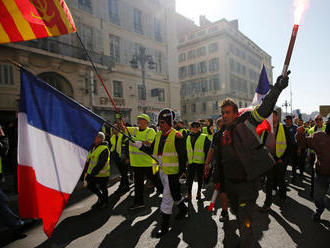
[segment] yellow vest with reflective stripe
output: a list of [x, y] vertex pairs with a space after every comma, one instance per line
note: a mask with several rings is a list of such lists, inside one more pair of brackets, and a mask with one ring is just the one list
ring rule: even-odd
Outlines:
[[190, 164], [195, 163], [200, 164], [204, 164], [205, 159], [205, 155], [204, 148], [205, 140], [207, 137], [208, 136], [204, 134], [200, 134], [195, 143], [194, 150], [192, 147], [191, 140], [191, 136], [189, 135], [187, 139], [186, 144], [188, 159], [188, 163]]
[[[152, 165], [152, 158], [148, 155], [132, 145], [132, 141], [131, 143], [130, 141], [129, 146], [130, 165], [134, 167], [151, 167]], [[143, 131], [141, 132], [138, 127], [134, 128], [128, 128], [128, 129], [131, 134], [132, 132], [133, 139], [137, 141], [147, 141], [151, 143], [152, 143], [153, 139], [152, 140], [148, 140], [148, 136], [156, 132], [151, 128], [147, 128]]]
[[119, 155], [120, 159], [121, 158], [122, 142], [122, 138], [123, 136], [120, 132], [118, 135], [117, 142], [117, 146], [116, 143], [116, 135], [112, 135], [110, 140], [111, 146], [110, 152], [114, 152], [115, 150], [115, 144], [116, 146], [116, 151]]
[[203, 127], [202, 129], [202, 133], [206, 135], [207, 135], [208, 138], [211, 142], [213, 138], [213, 134], [209, 134], [207, 128], [208, 127]]
[[278, 130], [276, 138], [276, 156], [279, 158], [283, 155], [287, 147], [287, 143], [285, 133], [284, 128], [282, 123], [279, 123]]
[[95, 177], [106, 177], [110, 176], [110, 153], [108, 147], [105, 145], [99, 145], [95, 150], [91, 152], [91, 151], [89, 152], [88, 157], [90, 160], [89, 165], [87, 170], [87, 174], [91, 174], [91, 173], [93, 169], [97, 164], [100, 154], [106, 149], [108, 152], [108, 159], [105, 165], [104, 166]]
[[[179, 172], [179, 161], [177, 152], [175, 146], [175, 142], [176, 132], [173, 128], [166, 139], [165, 144], [163, 149], [163, 153], [161, 159], [161, 169], [163, 170], [164, 174], [171, 175], [180, 173]], [[154, 157], [158, 157], [158, 151], [161, 135], [161, 131], [156, 134], [153, 152]]]

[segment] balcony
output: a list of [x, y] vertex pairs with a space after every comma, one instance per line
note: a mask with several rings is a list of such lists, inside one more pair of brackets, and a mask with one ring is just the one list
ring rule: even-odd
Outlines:
[[[53, 39], [49, 38], [45, 38], [45, 39], [34, 40], [18, 43], [25, 46], [26, 46], [44, 50], [45, 51], [49, 51], [47, 52], [58, 54], [88, 61], [88, 58], [85, 53], [83, 49], [83, 48], [73, 46], [69, 44]], [[113, 67], [116, 59], [111, 56], [107, 56], [93, 51], [88, 51], [91, 57], [94, 62], [108, 67]]]

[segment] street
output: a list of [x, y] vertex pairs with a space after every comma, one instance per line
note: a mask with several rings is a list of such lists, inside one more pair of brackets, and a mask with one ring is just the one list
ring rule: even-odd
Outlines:
[[[89, 208], [96, 201], [96, 197], [92, 195], [66, 208], [51, 238], [47, 240], [41, 224], [36, 224], [26, 230], [27, 237], [9, 244], [5, 247], [12, 248], [51, 247], [70, 247], [74, 248], [113, 247], [235, 247], [239, 240], [235, 217], [230, 213], [230, 220], [224, 224], [219, 222], [220, 210], [218, 201], [215, 210], [211, 215], [206, 208], [209, 204], [213, 190], [211, 184], [203, 191], [202, 201], [196, 202], [194, 193], [192, 202], [189, 206], [189, 217], [181, 221], [176, 221], [172, 216], [170, 232], [161, 239], [153, 238], [158, 226], [160, 198], [154, 192], [150, 194], [150, 198], [146, 201], [146, 208], [142, 210], [132, 211], [127, 210], [133, 200], [133, 184], [129, 193], [120, 197], [112, 193], [118, 188], [118, 182], [109, 188], [110, 202], [107, 208], [93, 211]], [[289, 184], [288, 198], [285, 206], [281, 210], [276, 199], [269, 214], [256, 212], [257, 223], [256, 234], [258, 238], [258, 247], [329, 247], [330, 241], [330, 228], [329, 195], [328, 199], [327, 210], [323, 213], [321, 223], [314, 222], [310, 219], [314, 209], [314, 205], [309, 196], [309, 189], [310, 179], [309, 174], [305, 173], [303, 178], [299, 177], [296, 184]], [[258, 205], [262, 205], [265, 195], [260, 189], [260, 195], [257, 201]], [[193, 187], [198, 187], [196, 182]]]

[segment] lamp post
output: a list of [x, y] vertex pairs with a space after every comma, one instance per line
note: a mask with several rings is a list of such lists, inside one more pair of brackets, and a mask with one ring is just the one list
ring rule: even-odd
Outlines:
[[283, 105], [282, 103], [282, 107], [285, 107], [286, 110], [285, 113], [287, 116], [287, 110], [288, 106], [291, 106], [291, 104], [287, 102], [287, 99]]
[[155, 62], [153, 60], [151, 55], [147, 55], [146, 52], [146, 48], [142, 47], [140, 47], [137, 54], [135, 54], [130, 62], [131, 66], [136, 69], [138, 68], [138, 63], [139, 63], [141, 67], [142, 87], [143, 87], [142, 102], [143, 113], [146, 113], [147, 107], [146, 105], [145, 107], [146, 95], [145, 74], [145, 72], [146, 63], [148, 63], [148, 68], [150, 69], [154, 69]]

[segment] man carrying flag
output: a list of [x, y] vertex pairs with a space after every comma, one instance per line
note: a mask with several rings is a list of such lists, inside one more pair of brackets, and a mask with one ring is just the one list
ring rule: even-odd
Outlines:
[[18, 118], [18, 192], [19, 210], [21, 218], [39, 218], [43, 220], [45, 234], [49, 237], [52, 233], [61, 214], [82, 173], [89, 148], [93, 143], [96, 136], [104, 123], [102, 119], [87, 109], [42, 81], [26, 70], [21, 69], [21, 85], [20, 104]]
[[[278, 98], [282, 90], [288, 86], [288, 77], [279, 76], [276, 83], [268, 93], [261, 104], [251, 111], [247, 111], [239, 116], [237, 104], [230, 99], [226, 99], [221, 106], [221, 110], [225, 128], [220, 137], [220, 141], [215, 154], [217, 155], [216, 166], [223, 169], [226, 187], [230, 207], [237, 217], [239, 223], [240, 241], [240, 247], [254, 247], [256, 243], [254, 235], [254, 218], [255, 206], [258, 195], [258, 184], [259, 176], [269, 170], [275, 163], [269, 151], [262, 146], [256, 134], [256, 126], [271, 114]], [[214, 179], [215, 184], [221, 182], [219, 173]]]

